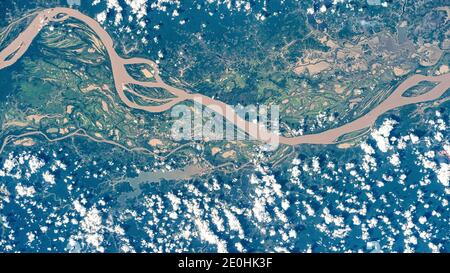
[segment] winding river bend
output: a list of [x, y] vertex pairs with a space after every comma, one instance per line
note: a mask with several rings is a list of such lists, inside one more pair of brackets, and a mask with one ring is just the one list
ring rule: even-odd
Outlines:
[[[115, 87], [119, 97], [123, 103], [132, 108], [150, 112], [165, 112], [182, 101], [193, 100], [199, 102], [204, 106], [219, 114], [255, 139], [264, 142], [269, 142], [276, 138], [280, 143], [289, 145], [308, 144], [334, 144], [339, 137], [371, 126], [379, 116], [390, 110], [406, 105], [435, 100], [441, 97], [450, 88], [450, 73], [438, 76], [426, 76], [417, 74], [409, 77], [396, 88], [389, 97], [366, 114], [342, 126], [319, 133], [292, 137], [279, 136], [265, 129], [259, 124], [246, 121], [237, 115], [232, 107], [222, 102], [203, 95], [189, 92], [167, 84], [160, 78], [157, 64], [151, 60], [140, 58], [121, 58], [115, 50], [112, 39], [97, 21], [76, 10], [68, 8], [53, 8], [37, 12], [35, 17], [28, 27], [0, 53], [0, 69], [10, 66], [16, 62], [26, 51], [41, 29], [51, 22], [62, 22], [70, 18], [74, 18], [84, 23], [94, 31], [102, 42], [110, 58]], [[162, 104], [149, 106], [137, 104], [129, 99], [124, 92], [132, 92], [125, 87], [131, 84], [146, 87], [161, 88], [171, 93], [175, 97], [167, 99], [156, 99], [140, 95], [147, 100], [162, 102]], [[138, 81], [127, 72], [126, 65], [147, 64], [153, 68], [155, 81], [151, 82]], [[435, 87], [423, 94], [412, 97], [402, 96], [408, 89], [423, 81], [436, 82]]]

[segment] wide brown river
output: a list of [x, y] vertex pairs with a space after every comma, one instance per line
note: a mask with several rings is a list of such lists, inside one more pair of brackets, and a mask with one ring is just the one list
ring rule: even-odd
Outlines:
[[[162, 112], [185, 100], [197, 100], [206, 107], [219, 114], [227, 113], [223, 117], [240, 129], [248, 133], [252, 138], [265, 142], [277, 138], [280, 143], [289, 145], [308, 144], [334, 144], [339, 137], [368, 127], [374, 124], [377, 118], [388, 111], [401, 106], [434, 100], [439, 98], [450, 88], [450, 74], [436, 76], [412, 75], [403, 82], [381, 103], [366, 114], [342, 126], [319, 133], [292, 137], [287, 137], [275, 135], [271, 132], [264, 129], [259, 124], [248, 122], [238, 116], [232, 107], [222, 102], [206, 96], [189, 92], [167, 84], [160, 78], [158, 68], [155, 62], [142, 58], [133, 58], [127, 59], [120, 57], [114, 48], [113, 41], [109, 34], [105, 31], [97, 21], [76, 10], [68, 8], [53, 8], [37, 12], [36, 16], [26, 29], [0, 53], [0, 70], [15, 63], [26, 51], [41, 29], [51, 22], [62, 22], [70, 18], [74, 18], [88, 25], [98, 36], [103, 43], [110, 58], [115, 87], [121, 100], [129, 107], [151, 112]], [[128, 99], [124, 92], [131, 92], [126, 90], [125, 85], [133, 84], [148, 87], [163, 88], [176, 97], [164, 100], [165, 104], [148, 106], [138, 104]], [[131, 64], [149, 64], [154, 70], [155, 82], [148, 82], [138, 81], [129, 75], [125, 67]], [[432, 89], [425, 93], [414, 97], [407, 97], [403, 96], [406, 90], [423, 81], [435, 82], [437, 84]], [[151, 101], [158, 101], [149, 97], [145, 98]]]

